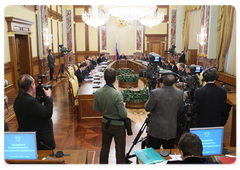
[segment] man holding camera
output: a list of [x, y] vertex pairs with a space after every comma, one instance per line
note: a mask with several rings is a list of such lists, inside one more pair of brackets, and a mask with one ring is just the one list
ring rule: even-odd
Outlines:
[[48, 65], [50, 69], [50, 80], [52, 81], [57, 80], [53, 78], [54, 69], [55, 65], [55, 59], [53, 55], [52, 56], [52, 51], [50, 48], [48, 52], [49, 52], [47, 59], [48, 57]]
[[[36, 88], [34, 80], [30, 75], [24, 74], [19, 77], [18, 82], [18, 88], [19, 86], [18, 95], [13, 103], [14, 111], [16, 115], [19, 127], [17, 131], [36, 131], [37, 141], [38, 150], [41, 150], [54, 149], [56, 146], [54, 138], [53, 129], [53, 125], [51, 117], [52, 117], [53, 111], [53, 101], [51, 97], [51, 89], [45, 90], [43, 87], [42, 89], [44, 92], [45, 96], [43, 100], [44, 100], [44, 105], [36, 98], [33, 97]], [[49, 147], [42, 146], [45, 145]]]
[[194, 100], [192, 108], [192, 113], [197, 113], [196, 122], [196, 127], [206, 127], [223, 126], [222, 119], [227, 116], [224, 114], [228, 114], [227, 109], [227, 96], [226, 92], [223, 88], [219, 87], [214, 83], [218, 78], [218, 72], [216, 68], [215, 67], [211, 67], [206, 69], [203, 73], [203, 81], [207, 82], [205, 86], [195, 90], [194, 96]]
[[174, 147], [175, 138], [177, 133], [177, 114], [182, 112], [184, 107], [183, 98], [183, 92], [179, 89], [172, 87], [176, 80], [176, 77], [171, 73], [163, 75], [163, 87], [159, 88], [153, 90], [148, 100], [145, 104], [145, 110], [151, 113], [149, 124], [149, 129], [148, 133], [149, 137], [147, 147], [151, 147], [155, 149], [159, 149], [162, 144], [164, 149], [169, 149]]

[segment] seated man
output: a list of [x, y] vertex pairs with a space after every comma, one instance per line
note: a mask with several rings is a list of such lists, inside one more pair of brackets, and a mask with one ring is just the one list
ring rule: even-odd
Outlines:
[[83, 76], [86, 77], [84, 76], [89, 76], [90, 73], [92, 69], [91, 66], [91, 62], [89, 60], [85, 60], [87, 61], [84, 63], [86, 63], [86, 67], [84, 71], [83, 72]]
[[185, 68], [185, 64], [183, 63], [179, 63], [179, 69], [176, 73], [180, 76], [185, 76], [186, 75]]
[[125, 56], [123, 52], [122, 54], [119, 58], [119, 60], [127, 60], [126, 56]]
[[190, 133], [186, 133], [181, 136], [181, 137], [178, 144], [180, 153], [181, 155], [182, 161], [168, 161], [167, 164], [204, 164], [208, 163], [203, 159], [201, 158], [203, 149], [202, 142], [198, 136], [194, 134]]
[[81, 64], [80, 65], [76, 72], [75, 71], [75, 75], [76, 75], [78, 79], [78, 83], [82, 83], [83, 79], [84, 81], [84, 76], [83, 71], [86, 69], [87, 65], [85, 62]]

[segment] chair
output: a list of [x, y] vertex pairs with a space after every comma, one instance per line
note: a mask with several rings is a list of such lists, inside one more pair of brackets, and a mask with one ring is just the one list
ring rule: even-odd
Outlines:
[[66, 164], [64, 159], [60, 159], [46, 160], [21, 160], [7, 159], [3, 159], [2, 162], [3, 165], [68, 165]]
[[72, 105], [74, 109], [75, 112], [78, 113], [78, 84], [77, 84], [75, 79], [72, 77], [69, 79], [70, 87], [71, 85], [72, 97]]
[[72, 94], [70, 89], [70, 85], [69, 81], [70, 77], [69, 73], [66, 71], [65, 72], [67, 78], [68, 90], [68, 91], [71, 95]]
[[81, 84], [82, 83], [78, 83], [78, 79], [76, 75], [73, 75], [72, 77], [75, 81], [76, 86], [77, 90], [78, 91]]
[[202, 82], [203, 76], [203, 72], [201, 72], [200, 75], [198, 75], [200, 86], [202, 86], [202, 87], [206, 85], [206, 84], [205, 80], [204, 82]]
[[74, 66], [74, 72], [76, 72], [78, 68], [76, 64], [72, 65]]
[[73, 68], [69, 68], [68, 70], [70, 78], [71, 77], [75, 74], [73, 73], [75, 73]]

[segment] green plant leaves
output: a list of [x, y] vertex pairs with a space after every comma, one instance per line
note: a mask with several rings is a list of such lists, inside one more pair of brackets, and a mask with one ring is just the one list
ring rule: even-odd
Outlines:
[[134, 103], [138, 103], [147, 101], [148, 100], [148, 96], [147, 91], [145, 88], [139, 92], [130, 91], [129, 88], [124, 89], [126, 90], [121, 91], [122, 94], [125, 102], [129, 102], [130, 100], [134, 102]]

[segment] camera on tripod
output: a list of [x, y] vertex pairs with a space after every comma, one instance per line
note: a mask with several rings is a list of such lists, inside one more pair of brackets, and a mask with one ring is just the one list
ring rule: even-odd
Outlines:
[[36, 88], [36, 96], [41, 96], [45, 97], [45, 94], [42, 88], [44, 88], [46, 90], [50, 89], [48, 88], [52, 89], [52, 84], [43, 85], [43, 77], [44, 79], [45, 75], [38, 75], [38, 86]]
[[168, 52], [172, 54], [174, 53], [176, 47], [173, 43], [172, 46], [173, 47], [168, 49], [170, 50], [165, 50], [165, 52]]
[[161, 60], [162, 58], [161, 56], [155, 53], [149, 53], [149, 63], [147, 67], [147, 69], [140, 69], [139, 72], [139, 77], [147, 78], [149, 87], [150, 91], [151, 90], [155, 88], [157, 83], [158, 83], [159, 71], [157, 67], [157, 66]]
[[60, 54], [55, 57], [59, 58], [64, 56], [64, 52], [65, 54], [66, 52], [68, 53], [71, 51], [66, 49], [68, 48], [64, 47], [63, 48], [63, 44], [61, 44], [57, 46], [61, 48], [60, 49], [61, 54]]

